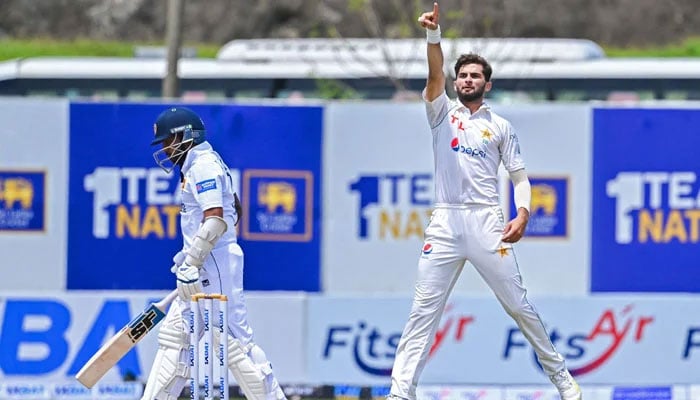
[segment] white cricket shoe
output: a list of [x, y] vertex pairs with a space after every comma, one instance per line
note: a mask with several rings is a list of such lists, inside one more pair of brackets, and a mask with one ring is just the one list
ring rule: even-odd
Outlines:
[[577, 383], [566, 368], [560, 371], [550, 376], [550, 379], [556, 387], [560, 394], [562, 400], [582, 400], [582, 393]]

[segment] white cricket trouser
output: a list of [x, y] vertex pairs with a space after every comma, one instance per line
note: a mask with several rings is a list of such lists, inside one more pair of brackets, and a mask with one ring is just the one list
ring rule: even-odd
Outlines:
[[448, 297], [467, 260], [472, 264], [494, 293], [506, 312], [511, 316], [534, 349], [541, 364], [548, 375], [565, 368], [563, 357], [556, 351], [536, 310], [528, 301], [511, 244], [501, 242], [505, 220], [499, 206], [470, 206], [437, 204], [425, 233], [425, 243], [433, 247], [422, 253], [418, 265], [418, 272], [412, 308], [397, 348], [392, 374], [391, 394], [406, 399], [412, 400], [416, 398], [416, 388], [423, 369]]
[[[228, 296], [227, 308], [228, 312], [228, 328], [231, 336], [239, 340], [242, 344], [247, 345], [253, 342], [253, 332], [248, 322], [247, 315], [247, 309], [243, 289], [243, 278], [244, 256], [239, 244], [232, 243], [227, 246], [223, 246], [212, 251], [211, 256], [206, 259], [200, 274], [200, 278], [205, 294], [223, 294]], [[189, 304], [178, 297], [174, 301], [169, 310], [161, 329], [165, 326], [173, 326], [182, 333], [180, 346], [181, 354], [177, 355], [178, 359], [169, 360], [172, 363], [185, 362], [185, 353], [189, 345]], [[172, 387], [172, 392], [175, 396], [179, 395], [186, 382], [185, 376], [176, 376], [158, 377], [159, 373], [168, 374], [162, 371], [153, 371], [149, 377], [145, 393], [152, 393], [159, 392], [160, 388], [151, 388], [150, 385], [158, 385], [159, 380], [167, 382], [174, 380]], [[274, 373], [270, 371], [265, 382], [267, 392], [274, 393], [279, 386]], [[265, 366], [270, 364], [262, 350], [250, 355], [256, 364]], [[203, 301], [200, 305], [200, 316], [203, 315]], [[199, 332], [200, 337], [204, 332]]]
[[247, 308], [243, 288], [244, 254], [238, 243], [232, 243], [227, 246], [214, 249], [206, 259], [200, 274], [200, 278], [205, 294], [223, 294], [228, 296], [227, 308], [228, 312], [228, 323], [230, 331], [241, 343], [247, 344], [253, 340], [253, 332], [247, 320]]

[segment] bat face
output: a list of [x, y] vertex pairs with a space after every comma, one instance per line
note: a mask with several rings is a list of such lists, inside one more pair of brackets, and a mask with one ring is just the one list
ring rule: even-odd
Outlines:
[[81, 369], [76, 376], [77, 380], [89, 389], [107, 373], [107, 371], [111, 368], [132, 348], [165, 317], [165, 313], [156, 304], [152, 304], [138, 315], [98, 350], [93, 356]]
[[152, 305], [131, 321], [127, 326], [126, 334], [127, 334], [134, 344], [141, 340], [144, 336], [146, 334], [154, 328], [166, 315], [154, 305]]

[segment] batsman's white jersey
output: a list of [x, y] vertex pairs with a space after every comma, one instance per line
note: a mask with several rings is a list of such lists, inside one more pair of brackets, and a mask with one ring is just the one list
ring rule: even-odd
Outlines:
[[225, 222], [229, 228], [219, 240], [214, 248], [222, 248], [236, 242], [236, 233], [234, 227], [237, 217], [234, 205], [234, 190], [231, 176], [228, 168], [209, 143], [205, 141], [189, 150], [181, 170], [183, 177], [182, 187], [181, 224], [185, 250], [190, 246], [200, 227], [203, 217], [204, 210], [219, 207], [223, 208]]
[[245, 344], [252, 340], [252, 331], [247, 321], [247, 314], [243, 292], [243, 251], [237, 243], [235, 224], [238, 217], [234, 208], [234, 191], [232, 179], [227, 165], [206, 141], [190, 149], [181, 169], [183, 176], [181, 214], [181, 226], [183, 238], [183, 251], [186, 252], [196, 235], [203, 220], [203, 211], [211, 208], [222, 207], [226, 224], [228, 229], [216, 244], [209, 257], [207, 257], [200, 272], [201, 280], [205, 293], [219, 293], [228, 295], [229, 326], [233, 332], [233, 336]]
[[516, 322], [535, 350], [544, 369], [550, 375], [564, 368], [564, 359], [555, 349], [535, 309], [528, 301], [511, 244], [501, 241], [505, 224], [498, 197], [498, 168], [501, 162], [510, 173], [524, 168], [516, 135], [510, 123], [495, 113], [485, 104], [473, 114], [460, 103], [451, 101], [444, 92], [432, 102], [426, 101], [427, 116], [432, 131], [435, 172], [435, 209], [425, 233], [425, 241], [418, 265], [418, 272], [412, 308], [397, 349], [392, 375], [391, 395], [410, 400], [416, 399], [416, 388], [448, 297], [466, 262], [470, 261], [494, 293], [506, 311]]

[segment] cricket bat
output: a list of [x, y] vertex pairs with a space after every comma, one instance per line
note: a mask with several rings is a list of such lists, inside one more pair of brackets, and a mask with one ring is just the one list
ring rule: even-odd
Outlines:
[[167, 296], [157, 303], [151, 304], [118, 332], [94, 354], [80, 370], [76, 375], [76, 379], [87, 388], [91, 388], [131, 349], [152, 330], [165, 316], [165, 311], [169, 304], [176, 298], [178, 294], [177, 289], [170, 292]]

